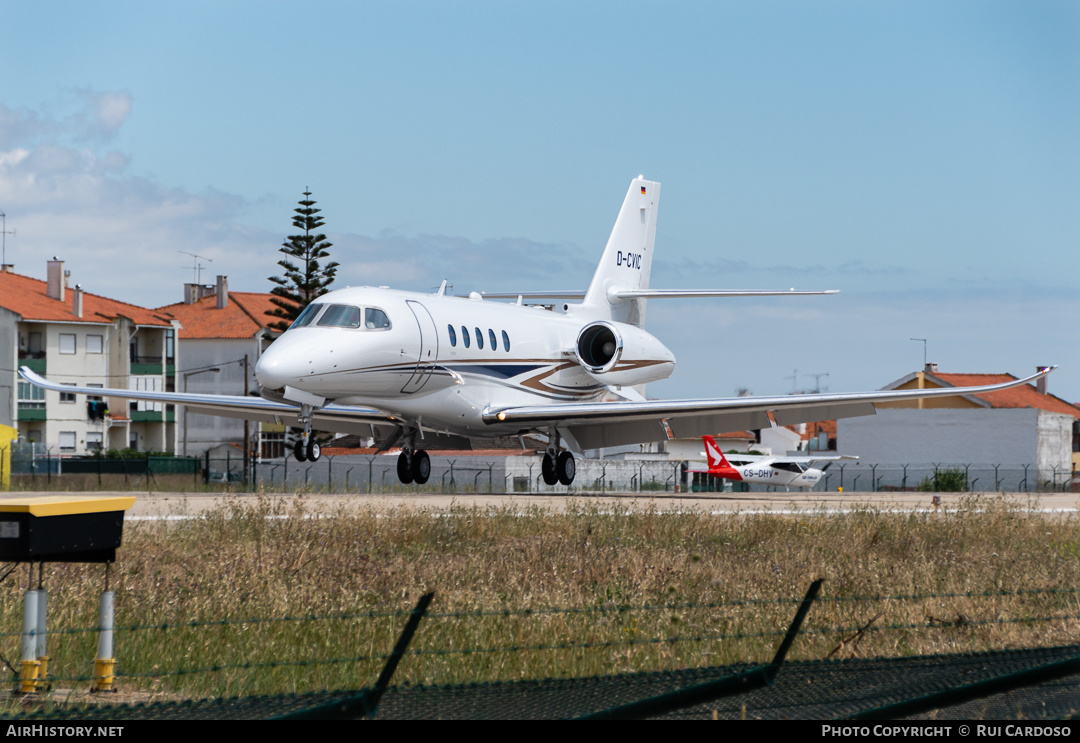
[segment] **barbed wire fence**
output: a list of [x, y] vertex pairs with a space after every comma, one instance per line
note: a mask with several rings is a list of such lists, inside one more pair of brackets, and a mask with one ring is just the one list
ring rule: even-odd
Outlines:
[[[364, 493], [438, 492], [453, 493], [692, 493], [783, 492], [784, 488], [734, 482], [696, 472], [700, 464], [659, 459], [577, 459], [577, 477], [571, 486], [544, 484], [539, 455], [481, 456], [431, 453], [431, 477], [425, 485], [402, 485], [397, 478], [397, 454], [365, 455], [325, 455], [317, 462], [299, 462], [289, 455], [277, 460], [253, 460], [246, 471], [242, 455], [183, 457], [149, 456], [135, 458], [107, 457], [74, 458], [42, 445], [10, 446], [10, 457], [4, 457], [5, 449], [1, 446], [0, 470], [0, 483], [10, 480], [12, 490], [97, 490], [134, 489], [152, 491], [234, 489], [240, 491]], [[886, 463], [840, 462], [830, 466], [812, 492], [908, 492], [916, 490], [970, 492], [1042, 493], [1080, 491], [1080, 482], [1070, 466], [997, 463]]]
[[[627, 605], [609, 603], [579, 607], [459, 610], [433, 608], [407, 651], [395, 681], [398, 685], [431, 687], [530, 679], [542, 681], [579, 676], [615, 676], [626, 673], [761, 664], [790, 630], [791, 616], [805, 597]], [[169, 698], [223, 697], [256, 694], [289, 694], [357, 689], [367, 686], [390, 656], [395, 631], [413, 612], [405, 608], [303, 615], [226, 617], [128, 624], [119, 623], [114, 630], [118, 661], [117, 684], [128, 691], [149, 690]], [[833, 595], [823, 590], [802, 626], [792, 657], [817, 661], [904, 655], [916, 637], [948, 652], [1056, 645], [1064, 647], [1074, 643], [1080, 624], [1080, 602], [1075, 588], [1052, 587], [994, 591], [858, 596]], [[48, 682], [53, 689], [91, 686], [91, 660], [99, 627], [88, 625], [50, 628], [48, 635], [52, 658]], [[15, 659], [23, 632], [0, 632], [1, 662], [17, 680]], [[944, 654], [936, 661], [944, 666], [952, 661]]]

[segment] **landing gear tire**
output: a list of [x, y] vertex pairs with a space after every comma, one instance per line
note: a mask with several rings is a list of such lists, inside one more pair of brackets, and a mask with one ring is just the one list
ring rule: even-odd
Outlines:
[[555, 465], [555, 472], [559, 482], [568, 487], [574, 480], [576, 473], [576, 465], [574, 457], [572, 453], [568, 451], [564, 451], [558, 455]]
[[413, 482], [412, 465], [412, 458], [407, 452], [403, 451], [399, 454], [397, 462], [397, 473], [399, 480], [402, 484], [409, 484]]
[[553, 486], [559, 482], [559, 478], [556, 472], [556, 462], [550, 453], [546, 453], [543, 458], [542, 463], [542, 477], [546, 485]]
[[426, 451], [422, 450], [418, 450], [413, 453], [410, 468], [412, 479], [416, 484], [421, 485], [426, 483], [430, 477], [431, 469], [430, 459]]
[[293, 451], [294, 457], [298, 462], [306, 462], [308, 457], [305, 445], [302, 439], [295, 442]]
[[314, 462], [318, 461], [321, 456], [321, 446], [313, 440], [310, 440], [306, 447], [305, 452], [307, 460]]

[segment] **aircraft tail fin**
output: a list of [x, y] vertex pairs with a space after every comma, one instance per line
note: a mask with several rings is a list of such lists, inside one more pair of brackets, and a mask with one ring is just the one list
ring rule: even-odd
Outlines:
[[721, 449], [716, 443], [713, 437], [709, 435], [704, 435], [703, 439], [705, 446], [709, 470], [718, 470], [723, 469], [728, 470], [733, 469]]
[[612, 293], [620, 291], [636, 291], [648, 289], [650, 278], [661, 184], [639, 177], [632, 181], [598, 266], [583, 301], [583, 306], [597, 311], [608, 319], [641, 326], [644, 322], [646, 299], [637, 297], [618, 299]]

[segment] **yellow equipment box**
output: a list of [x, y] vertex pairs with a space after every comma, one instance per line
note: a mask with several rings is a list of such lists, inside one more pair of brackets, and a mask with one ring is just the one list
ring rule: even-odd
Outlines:
[[0, 560], [19, 562], [115, 562], [115, 550], [121, 545], [124, 514], [135, 502], [135, 496], [66, 496], [0, 498]]

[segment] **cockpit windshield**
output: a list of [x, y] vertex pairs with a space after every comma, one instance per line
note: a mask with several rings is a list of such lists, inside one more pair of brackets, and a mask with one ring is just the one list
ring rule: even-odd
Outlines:
[[391, 325], [388, 317], [384, 311], [380, 309], [369, 307], [365, 309], [365, 326], [369, 329], [387, 329]]
[[319, 319], [318, 324], [320, 326], [355, 328], [360, 327], [360, 321], [361, 313], [359, 307], [344, 305], [329, 305], [327, 309]]
[[313, 304], [304, 309], [290, 327], [290, 329], [312, 325], [323, 327], [360, 328], [371, 330], [385, 330], [391, 327], [390, 319], [384, 311], [378, 308], [333, 304]]
[[290, 328], [302, 327], [310, 324], [316, 317], [325, 305], [321, 304], [309, 304], [300, 314], [292, 324]]

